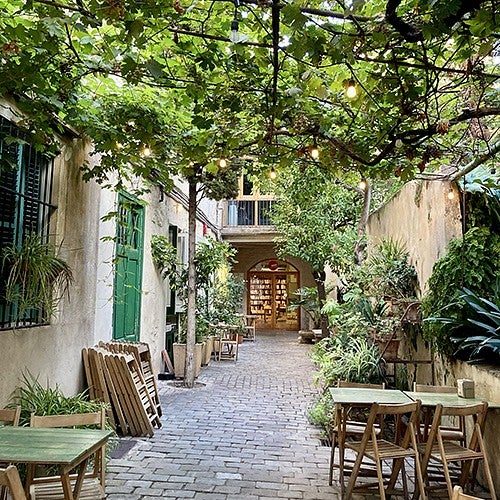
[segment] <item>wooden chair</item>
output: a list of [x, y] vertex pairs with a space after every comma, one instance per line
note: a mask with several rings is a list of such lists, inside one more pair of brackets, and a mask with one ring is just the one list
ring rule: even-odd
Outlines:
[[[444, 439], [458, 441], [464, 445], [466, 441], [466, 433], [465, 418], [461, 417], [458, 417], [458, 425], [451, 425], [449, 421], [445, 425], [441, 426], [441, 434]], [[457, 394], [457, 388], [453, 386], [447, 386], [427, 385], [414, 383], [413, 390], [415, 392], [449, 393]], [[422, 442], [427, 442], [429, 429], [432, 418], [431, 412], [424, 410], [423, 421], [419, 427], [419, 440]]]
[[0, 409], [0, 426], [5, 425], [9, 425], [18, 426], [20, 418], [21, 409], [20, 405], [14, 409]]
[[[20, 405], [14, 409], [0, 409], [0, 426], [7, 425], [18, 426], [20, 418], [21, 409]], [[4, 486], [0, 486], [0, 500], [6, 500], [6, 489]], [[7, 468], [10, 464], [0, 462], [0, 468]]]
[[255, 325], [256, 321], [256, 317], [252, 315], [246, 315], [244, 319], [245, 319], [245, 332], [244, 337], [250, 340], [255, 341], [256, 331], [256, 327]]
[[[488, 402], [464, 406], [448, 407], [438, 404], [436, 407], [427, 445], [421, 445], [420, 450], [422, 454], [422, 467], [424, 479], [429, 483], [428, 470], [432, 462], [440, 464], [449, 498], [453, 497], [453, 486], [450, 471], [450, 466], [456, 463], [461, 464], [460, 473], [458, 479], [458, 485], [464, 487], [467, 482], [474, 485], [476, 468], [472, 465], [483, 461], [484, 472], [492, 500], [496, 500], [494, 485], [483, 441], [483, 433], [488, 407]], [[460, 417], [471, 420], [473, 424], [473, 430], [471, 436], [466, 445], [459, 444], [455, 441], [445, 440], [442, 434], [441, 427], [442, 418], [447, 416]], [[427, 484], [430, 490], [435, 488]]]
[[[345, 425], [345, 437], [361, 439], [366, 427], [366, 422], [362, 422], [357, 420], [346, 420]], [[335, 449], [338, 444], [338, 426], [336, 422], [332, 422], [331, 429], [331, 448], [329, 470], [329, 485], [333, 485], [333, 470], [336, 466], [334, 459]], [[385, 389], [385, 383], [377, 384], [358, 383], [339, 380], [336, 387], [357, 388]], [[339, 466], [342, 470], [344, 467], [344, 458], [342, 455], [339, 459]], [[380, 433], [380, 426], [375, 425], [376, 433]]]
[[455, 486], [453, 490], [453, 495], [451, 500], [481, 500], [479, 497], [471, 496], [464, 493], [462, 488], [459, 486]]
[[0, 469], [0, 487], [5, 489], [9, 491], [12, 500], [26, 500], [26, 496], [20, 478], [19, 473], [17, 469], [14, 465], [10, 465], [4, 469]]
[[[44, 428], [65, 427], [93, 426], [97, 428], [105, 429], [106, 416], [105, 409], [100, 410], [102, 411], [89, 413], [48, 416], [41, 416], [31, 415], [30, 425], [33, 427], [46, 427]], [[103, 446], [94, 456], [93, 465], [92, 470], [85, 473], [81, 491], [79, 498], [83, 500], [89, 500], [102, 499], [106, 497], [105, 490], [105, 449]], [[30, 484], [30, 492], [31, 500], [56, 500], [64, 498], [63, 490], [59, 476], [52, 476], [48, 477], [30, 477], [28, 481]], [[72, 479], [72, 486], [74, 487], [76, 479]]]
[[223, 327], [219, 327], [220, 332], [220, 336], [218, 340], [219, 351], [218, 352], [218, 360], [227, 359], [233, 359], [236, 363], [238, 356], [238, 352], [239, 344], [237, 332], [231, 330], [231, 328]]
[[[417, 446], [416, 425], [420, 409], [420, 401], [391, 405], [374, 403], [371, 408], [366, 428], [361, 441], [346, 441], [345, 447], [354, 451], [357, 455], [349, 480], [344, 499], [349, 500], [352, 496], [355, 488], [367, 491], [378, 489], [381, 500], [385, 500], [386, 496], [396, 494], [396, 483], [401, 471], [403, 492], [405, 499], [409, 496], [405, 467], [405, 459], [413, 458], [415, 471], [415, 490], [420, 492], [421, 496], [425, 500], [425, 491]], [[368, 482], [356, 487], [356, 482], [360, 474], [362, 462], [365, 458], [375, 462], [377, 482]], [[382, 438], [376, 431], [375, 426], [376, 421], [387, 417], [393, 417], [396, 426], [392, 434], [393, 438], [386, 437]], [[383, 461], [391, 461], [392, 468], [386, 485], [384, 482], [383, 467]], [[396, 437], [400, 435], [398, 429], [404, 426], [405, 430], [401, 440]]]

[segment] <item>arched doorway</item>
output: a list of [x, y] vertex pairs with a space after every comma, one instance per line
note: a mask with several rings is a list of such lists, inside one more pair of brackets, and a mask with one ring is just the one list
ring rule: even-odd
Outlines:
[[268, 259], [255, 264], [248, 272], [248, 298], [247, 303], [248, 314], [256, 316], [256, 329], [299, 330], [299, 308], [289, 311], [290, 299], [294, 299], [294, 293], [299, 287], [300, 275], [298, 270], [290, 264], [284, 261], [276, 259]]

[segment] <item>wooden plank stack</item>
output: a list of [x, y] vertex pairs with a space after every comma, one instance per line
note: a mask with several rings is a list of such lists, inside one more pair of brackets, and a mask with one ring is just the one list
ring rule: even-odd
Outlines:
[[116, 432], [123, 435], [142, 436], [153, 436], [155, 428], [161, 428], [161, 407], [156, 383], [152, 369], [149, 347], [145, 343], [125, 342], [114, 341], [109, 343], [100, 342], [99, 346], [83, 349], [82, 353], [84, 367], [91, 399], [95, 399], [108, 403], [108, 417]]

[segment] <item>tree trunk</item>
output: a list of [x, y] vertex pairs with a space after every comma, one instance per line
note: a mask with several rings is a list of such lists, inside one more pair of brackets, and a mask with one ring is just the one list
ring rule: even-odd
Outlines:
[[[314, 271], [313, 274], [316, 283], [318, 294], [318, 299], [320, 311], [324, 305], [326, 301], [326, 293], [325, 284], [326, 274], [324, 270], [322, 271]], [[324, 314], [320, 314], [320, 327], [322, 331], [322, 336], [325, 337], [329, 336], [328, 321], [328, 317]]]
[[196, 274], [195, 261], [196, 239], [196, 181], [194, 176], [188, 179], [189, 183], [188, 231], [188, 295], [186, 317], [186, 327], [187, 331], [186, 340], [186, 356], [184, 382], [185, 386], [190, 388], [194, 387], [195, 372], [194, 361], [195, 342], [196, 334], [195, 328], [196, 310]]
[[358, 265], [362, 264], [365, 258], [365, 253], [366, 243], [364, 242], [364, 238], [366, 231], [366, 227], [370, 211], [371, 199], [371, 185], [368, 180], [365, 179], [366, 186], [363, 192], [363, 203], [362, 210], [358, 224], [357, 229], [357, 240], [355, 245], [354, 252], [355, 261]]

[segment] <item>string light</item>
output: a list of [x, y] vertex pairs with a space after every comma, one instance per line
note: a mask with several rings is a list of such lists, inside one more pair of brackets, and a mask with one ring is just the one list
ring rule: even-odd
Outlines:
[[352, 98], [356, 97], [357, 94], [357, 90], [355, 81], [353, 79], [349, 79], [349, 80], [347, 85], [346, 94], [348, 98]]
[[362, 179], [359, 184], [359, 188], [364, 191], [366, 189], [367, 185], [365, 180], [363, 179]]
[[219, 167], [224, 169], [225, 168], [227, 167], [227, 160], [224, 158], [220, 158], [219, 163]]
[[273, 166], [270, 171], [269, 176], [271, 180], [275, 180], [277, 176], [277, 173]]
[[319, 158], [319, 150], [316, 144], [315, 144], [311, 147], [310, 152], [310, 154], [313, 159], [315, 159]]
[[145, 145], [142, 152], [143, 156], [148, 157], [150, 156], [152, 152], [150, 147], [146, 145]]
[[448, 199], [452, 200], [453, 198], [454, 200], [455, 194], [452, 187], [450, 186], [448, 193]]

